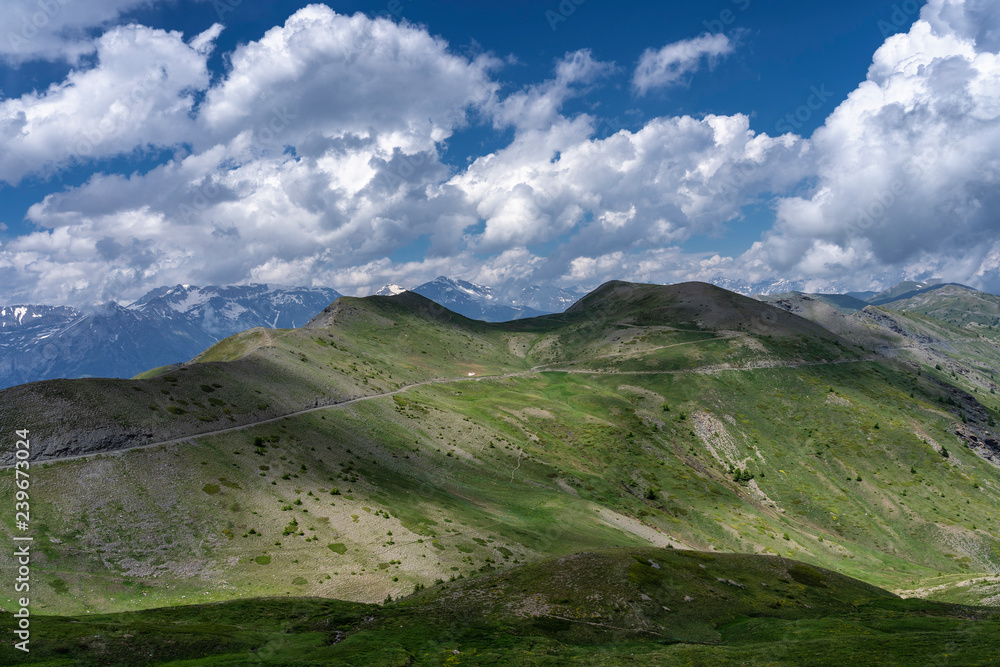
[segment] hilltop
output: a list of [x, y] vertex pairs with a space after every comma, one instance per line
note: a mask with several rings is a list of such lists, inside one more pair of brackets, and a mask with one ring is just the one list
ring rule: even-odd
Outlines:
[[570, 307], [564, 314], [566, 322], [584, 319], [626, 321], [638, 325], [669, 325], [678, 327], [714, 331], [737, 330], [759, 335], [792, 336], [811, 336], [821, 339], [832, 339], [828, 331], [798, 317], [791, 317], [781, 310], [763, 304], [759, 301], [706, 283], [694, 282], [666, 286], [637, 284], [613, 281], [601, 286]]

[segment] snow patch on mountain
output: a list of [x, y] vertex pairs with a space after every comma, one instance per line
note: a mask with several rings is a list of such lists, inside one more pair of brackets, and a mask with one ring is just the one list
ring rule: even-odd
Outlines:
[[393, 284], [387, 284], [373, 294], [377, 296], [395, 296], [409, 290], [399, 285]]
[[84, 312], [70, 307], [19, 305], [0, 308], [0, 388], [45, 379], [92, 376], [111, 377], [131, 377], [149, 368], [186, 361], [221, 339], [254, 327], [291, 328], [308, 321], [341, 295], [329, 288], [252, 284], [240, 286], [207, 286], [177, 285], [156, 288], [131, 304], [124, 306], [111, 302]]

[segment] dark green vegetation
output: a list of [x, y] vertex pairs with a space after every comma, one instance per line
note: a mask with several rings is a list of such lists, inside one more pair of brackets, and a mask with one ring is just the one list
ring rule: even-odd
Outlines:
[[[786, 311], [703, 284], [661, 287], [609, 283], [563, 314], [494, 325], [468, 320], [413, 294], [340, 300], [302, 330], [247, 332], [221, 342], [187, 365], [160, 369], [130, 381], [88, 380], [38, 383], [1, 392], [0, 433], [29, 427], [40, 457], [87, 456], [32, 466], [32, 512], [36, 554], [34, 611], [94, 622], [94, 615], [165, 607], [263, 597], [262, 610], [289, 605], [330, 605], [313, 611], [273, 611], [275, 620], [219, 630], [236, 652], [267, 646], [286, 620], [319, 651], [379, 651], [444, 663], [447, 639], [423, 644], [450, 623], [440, 605], [480, 624], [462, 629], [468, 645], [562, 661], [588, 655], [589, 664], [619, 664], [627, 649], [653, 665], [670, 658], [700, 664], [794, 659], [837, 643], [849, 661], [879, 636], [891, 661], [923, 654], [958, 628], [979, 639], [995, 629], [980, 611], [901, 601], [869, 588], [840, 596], [841, 573], [905, 595], [990, 606], [1000, 600], [1000, 471], [993, 461], [999, 403], [988, 382], [999, 362], [990, 330], [974, 332], [924, 316], [868, 308], [830, 330]], [[633, 603], [659, 601], [673, 611], [627, 619], [595, 599], [553, 592], [593, 613], [613, 616], [624, 643], [608, 649], [608, 630], [555, 611], [527, 621], [498, 613], [490, 582], [519, 576], [524, 598], [554, 590], [543, 585], [559, 557], [611, 547], [646, 548], [674, 546], [660, 566], [673, 572], [698, 558], [730, 559], [711, 584], [728, 595], [724, 604], [677, 609], [656, 581], [657, 572], [623, 553], [603, 569], [622, 568]], [[742, 580], [779, 556], [810, 564], [787, 567], [785, 589], [804, 603], [788, 605]], [[952, 336], [934, 355], [899, 344], [908, 330], [910, 336]], [[336, 628], [350, 637], [326, 649], [331, 626], [318, 629], [327, 608], [346, 615]], [[401, 598], [420, 593], [379, 611], [353, 605]], [[14, 474], [0, 473], [0, 497], [11, 498]], [[444, 597], [467, 586], [470, 609]], [[305, 595], [349, 601], [344, 603], [301, 601]], [[381, 618], [369, 629], [354, 613]], [[10, 553], [0, 553], [4, 571], [14, 568]], [[496, 638], [513, 627], [511, 644]], [[1, 530], [15, 532], [9, 514]]]
[[543, 560], [495, 574], [445, 583], [384, 606], [305, 598], [261, 599], [67, 619], [52, 617], [37, 621], [36, 632], [47, 639], [26, 659], [5, 646], [0, 649], [3, 664], [70, 665], [229, 665], [244, 664], [323, 665], [489, 664], [688, 665], [771, 664], [775, 665], [916, 664], [977, 665], [995, 661], [1000, 618], [998, 610], [900, 599], [885, 591], [823, 569], [774, 556], [719, 554], [648, 548], [593, 551]]

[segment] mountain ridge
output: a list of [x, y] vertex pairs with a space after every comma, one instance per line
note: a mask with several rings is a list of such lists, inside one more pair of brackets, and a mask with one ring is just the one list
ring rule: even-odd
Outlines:
[[993, 514], [1000, 495], [1000, 465], [988, 452], [1000, 404], [989, 392], [960, 392], [946, 372], [874, 355], [792, 313], [704, 284], [660, 286], [617, 283], [603, 285], [568, 313], [502, 323], [471, 321], [413, 292], [387, 297], [341, 298], [304, 329], [254, 329], [220, 341], [190, 362], [126, 380], [52, 380], [1, 391], [0, 430], [29, 429], [32, 435], [33, 510], [45, 519], [47, 559], [37, 565], [39, 576], [62, 580], [69, 595], [45, 599], [63, 614], [170, 606], [188, 599], [314, 595], [366, 603], [399, 598], [431, 582], [616, 546], [766, 554], [794, 559], [891, 590], [928, 588], [962, 601], [984, 601], [999, 593], [991, 582], [971, 584], [999, 569]]
[[[36, 381], [68, 377], [131, 377], [154, 366], [184, 362], [219, 340], [244, 330], [259, 326], [271, 328], [301, 326], [340, 295], [332, 289], [253, 284], [244, 286], [201, 287], [186, 285], [156, 288], [126, 307], [112, 302], [83, 311], [67, 307], [5, 307], [0, 312], [0, 388]], [[14, 321], [18, 311], [30, 314], [30, 324], [26, 326]]]

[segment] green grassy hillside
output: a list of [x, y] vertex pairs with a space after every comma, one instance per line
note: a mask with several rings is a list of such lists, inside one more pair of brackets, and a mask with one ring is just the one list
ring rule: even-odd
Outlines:
[[986, 293], [959, 285], [947, 285], [914, 295], [904, 299], [897, 299], [885, 304], [885, 307], [897, 311], [919, 313], [957, 326], [990, 329], [1000, 327], [1000, 296]]
[[[192, 362], [128, 381], [90, 380], [37, 383], [0, 392], [2, 430], [31, 429], [37, 458], [32, 469], [32, 514], [38, 552], [36, 613], [85, 615], [249, 598], [319, 596], [358, 603], [377, 603], [418, 589], [580, 551], [643, 546], [781, 556], [913, 595], [996, 604], [996, 589], [982, 582], [1000, 573], [1000, 467], [988, 460], [998, 405], [987, 391], [965, 393], [951, 386], [946, 371], [925, 372], [883, 356], [781, 309], [702, 284], [661, 287], [610, 283], [564, 314], [496, 325], [466, 320], [414, 294], [339, 300], [302, 330], [252, 330], [219, 343]], [[0, 497], [11, 498], [14, 474], [0, 471]], [[0, 569], [13, 568], [12, 555], [0, 553]], [[13, 516], [5, 517], [0, 532], [13, 533]]]
[[780, 557], [706, 553], [649, 548], [631, 548], [578, 553], [519, 566], [497, 573], [445, 583], [382, 606], [306, 598], [264, 599], [71, 618], [50, 617], [37, 621], [36, 634], [48, 639], [27, 657], [4, 645], [0, 650], [4, 664], [65, 665], [234, 665], [239, 664], [318, 665], [497, 664], [684, 665], [770, 664], [774, 665], [915, 664], [987, 664], [996, 657], [1000, 614], [995, 610], [900, 599], [887, 592], [830, 571]]

